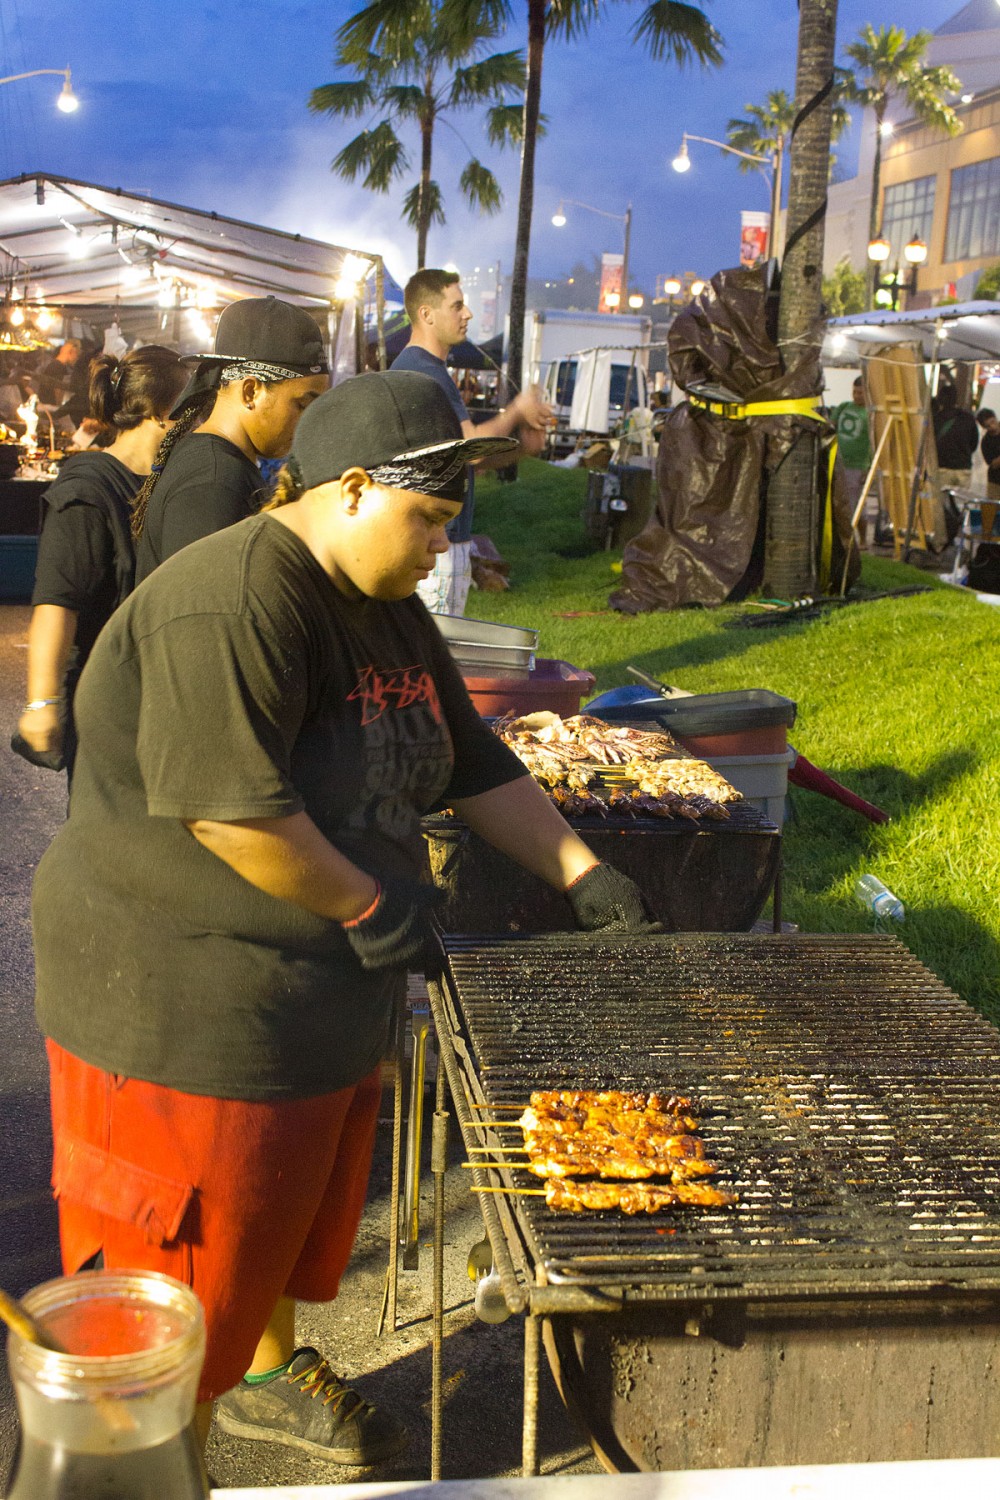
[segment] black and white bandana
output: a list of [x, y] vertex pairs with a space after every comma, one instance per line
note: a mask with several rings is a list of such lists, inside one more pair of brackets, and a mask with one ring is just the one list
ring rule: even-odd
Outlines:
[[220, 384], [226, 384], [247, 378], [253, 378], [265, 385], [273, 384], [301, 378], [301, 372], [291, 370], [286, 367], [250, 360], [240, 360], [223, 366], [220, 377]]

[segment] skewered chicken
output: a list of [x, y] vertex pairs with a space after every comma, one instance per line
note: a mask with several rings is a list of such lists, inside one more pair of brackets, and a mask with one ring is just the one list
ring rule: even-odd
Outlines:
[[621, 1183], [597, 1181], [554, 1180], [550, 1178], [545, 1187], [546, 1203], [553, 1209], [572, 1212], [618, 1208], [624, 1214], [654, 1213], [663, 1208], [681, 1205], [696, 1205], [709, 1207], [728, 1206], [736, 1201], [735, 1195], [704, 1184], [686, 1183], [666, 1185], [647, 1183]]
[[676, 1184], [693, 1178], [713, 1175], [717, 1170], [716, 1164], [697, 1156], [674, 1155], [668, 1151], [643, 1153], [632, 1149], [616, 1150], [596, 1148], [589, 1152], [579, 1152], [560, 1148], [552, 1141], [529, 1145], [527, 1170], [539, 1177], [547, 1178], [593, 1177], [638, 1180], [664, 1176]]

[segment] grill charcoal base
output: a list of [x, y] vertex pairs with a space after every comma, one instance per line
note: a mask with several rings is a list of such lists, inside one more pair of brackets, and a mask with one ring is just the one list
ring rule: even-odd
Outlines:
[[[729, 823], [693, 823], [685, 820], [606, 820], [585, 817], [568, 822], [599, 858], [612, 864], [639, 884], [667, 931], [748, 931], [760, 915], [775, 881], [780, 861], [781, 835], [777, 828], [748, 804], [732, 804]], [[434, 817], [423, 822], [433, 882], [445, 893], [440, 925], [449, 933], [570, 932], [574, 927], [567, 903], [557, 892], [474, 834], [456, 818]]]
[[618, 1315], [544, 1319], [543, 1344], [563, 1400], [590, 1440], [596, 1456], [611, 1473], [985, 1457], [1000, 1455], [1000, 1391], [994, 1376], [1000, 1354], [1000, 1301], [899, 1307], [888, 1303], [851, 1307], [761, 1308], [689, 1309], [647, 1309]]

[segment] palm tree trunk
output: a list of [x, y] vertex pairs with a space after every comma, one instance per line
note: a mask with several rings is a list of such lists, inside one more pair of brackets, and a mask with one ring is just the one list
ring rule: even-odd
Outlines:
[[426, 106], [420, 116], [421, 146], [421, 167], [418, 204], [418, 221], [417, 270], [425, 268], [430, 216], [430, 192], [434, 114], [433, 91], [429, 80], [425, 88]]
[[520, 388], [523, 358], [523, 341], [530, 238], [533, 202], [535, 154], [540, 106], [546, 13], [546, 0], [528, 0], [528, 43], [517, 229], [512, 276], [506, 386], [506, 399], [510, 399], [512, 392]]
[[[870, 203], [869, 234], [869, 242], [874, 239], [881, 229], [880, 200], [880, 190], [882, 139], [881, 129], [885, 113], [886, 101], [875, 106], [875, 118], [876, 132]], [[867, 304], [870, 311], [874, 306], [874, 296], [876, 281], [880, 271], [880, 265], [869, 260], [867, 264]]]
[[[833, 95], [832, 86], [836, 37], [837, 0], [800, 0], [795, 123], [791, 139], [786, 245], [782, 270], [777, 339], [786, 367], [801, 358], [803, 342], [815, 337], [820, 314], [822, 270]], [[792, 599], [814, 591], [817, 530], [816, 477], [816, 440], [808, 424], [774, 473], [768, 489], [765, 589], [774, 596]]]

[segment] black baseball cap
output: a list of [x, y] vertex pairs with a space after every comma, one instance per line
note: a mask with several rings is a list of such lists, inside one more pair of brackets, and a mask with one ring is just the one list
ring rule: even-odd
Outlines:
[[480, 457], [512, 452], [519, 445], [514, 437], [464, 438], [460, 421], [445, 392], [434, 378], [410, 370], [365, 373], [340, 383], [313, 401], [297, 424], [289, 462], [297, 479], [306, 490], [339, 478], [348, 468], [361, 467], [380, 484], [461, 500], [465, 492], [466, 464]]
[[219, 317], [213, 353], [185, 357], [182, 362], [195, 365], [194, 372], [170, 413], [172, 418], [179, 419], [193, 402], [200, 402], [209, 392], [218, 390], [225, 368], [246, 366], [248, 371], [277, 381], [329, 373], [329, 367], [322, 332], [311, 314], [296, 306], [271, 296], [242, 299], [227, 306]]
[[228, 305], [221, 314], [217, 327], [214, 352], [198, 356], [199, 361], [227, 364], [246, 361], [282, 367], [296, 376], [328, 373], [329, 367], [323, 335], [314, 318], [303, 309], [272, 296], [264, 298], [245, 298]]

